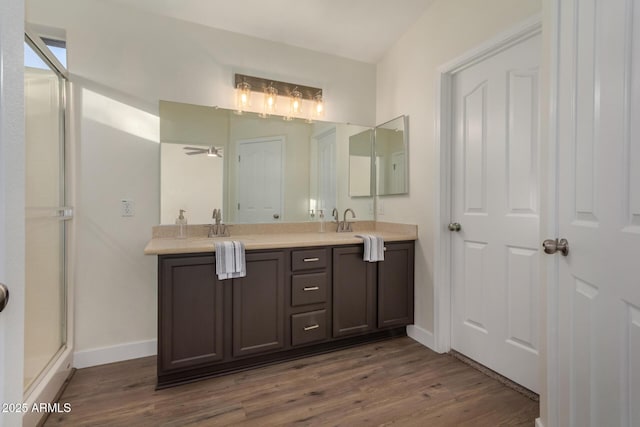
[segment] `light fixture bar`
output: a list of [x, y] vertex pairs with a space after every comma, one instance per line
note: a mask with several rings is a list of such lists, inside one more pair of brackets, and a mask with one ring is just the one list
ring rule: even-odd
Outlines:
[[313, 101], [318, 94], [322, 95], [322, 89], [303, 85], [272, 80], [240, 74], [235, 74], [235, 82], [234, 87], [238, 87], [238, 85], [244, 82], [249, 84], [253, 92], [264, 92], [267, 87], [272, 86], [277, 90], [278, 95], [290, 97], [295, 89], [302, 94], [302, 98]]

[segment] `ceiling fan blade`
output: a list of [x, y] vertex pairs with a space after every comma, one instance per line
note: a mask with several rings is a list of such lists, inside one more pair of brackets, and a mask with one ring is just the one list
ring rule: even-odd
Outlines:
[[197, 147], [183, 147], [184, 150], [193, 150], [197, 151], [204, 152], [208, 151], [208, 146], [207, 148]]

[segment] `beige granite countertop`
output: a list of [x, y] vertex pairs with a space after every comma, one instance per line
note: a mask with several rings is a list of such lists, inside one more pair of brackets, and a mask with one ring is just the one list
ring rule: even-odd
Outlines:
[[354, 232], [340, 233], [335, 232], [335, 223], [326, 223], [326, 231], [322, 233], [318, 231], [319, 227], [318, 223], [249, 224], [231, 226], [231, 237], [207, 238], [208, 225], [188, 225], [188, 238], [184, 239], [175, 238], [176, 226], [157, 226], [153, 228], [153, 237], [145, 248], [144, 253], [150, 255], [214, 252], [215, 241], [234, 240], [243, 241], [246, 250], [287, 248], [353, 244], [363, 242], [355, 235], [364, 233], [382, 236], [385, 241], [404, 241], [417, 239], [417, 226], [413, 225], [368, 221], [353, 222]]

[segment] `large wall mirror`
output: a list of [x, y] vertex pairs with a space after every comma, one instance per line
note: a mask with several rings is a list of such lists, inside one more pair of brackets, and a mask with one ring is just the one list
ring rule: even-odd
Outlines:
[[[253, 113], [236, 114], [231, 110], [164, 101], [160, 101], [161, 171], [161, 224], [173, 224], [180, 209], [187, 210], [186, 216], [190, 224], [211, 223], [212, 209], [221, 207], [225, 223], [252, 223], [318, 221], [321, 209], [327, 221], [331, 220], [331, 211], [336, 207], [341, 214], [347, 208], [353, 208], [359, 220], [374, 219], [373, 195], [362, 194], [357, 197], [350, 195], [350, 138], [355, 135], [369, 135], [367, 152], [372, 153], [371, 127], [325, 122], [308, 123], [298, 119], [287, 121], [277, 116], [262, 118]], [[371, 166], [355, 174], [357, 180], [371, 182]]]

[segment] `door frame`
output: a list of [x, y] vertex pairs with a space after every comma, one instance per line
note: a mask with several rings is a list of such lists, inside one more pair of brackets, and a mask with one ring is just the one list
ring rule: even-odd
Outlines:
[[[285, 203], [285, 170], [286, 136], [282, 135], [276, 135], [276, 136], [253, 138], [239, 139], [235, 141], [235, 157], [239, 156], [239, 148], [242, 144], [251, 143], [260, 143], [272, 141], [279, 141], [280, 143], [281, 164], [280, 177], [281, 175], [280, 196], [280, 217], [277, 222], [283, 222], [285, 219], [284, 207]], [[240, 189], [240, 167], [235, 167], [235, 206], [239, 203]], [[239, 219], [239, 213], [237, 209], [234, 218]]]
[[453, 113], [452, 84], [455, 74], [528, 39], [542, 33], [542, 22], [541, 15], [535, 15], [438, 68], [436, 87], [436, 119], [435, 123], [436, 181], [434, 247], [435, 260], [434, 265], [434, 350], [441, 353], [451, 351], [451, 256], [452, 238], [447, 226], [451, 220], [453, 158], [451, 153]]
[[[25, 220], [23, 212], [25, 192], [25, 183], [24, 76], [23, 46], [24, 42], [24, 0], [0, 3], [0, 62], [2, 70], [0, 74], [0, 163], [0, 279], [10, 290], [10, 300], [8, 305], [0, 314], [0, 402], [9, 403], [22, 403], [23, 399], [25, 263], [24, 247], [25, 237]], [[0, 425], [22, 425], [22, 414], [17, 411], [6, 413], [0, 412]]]

